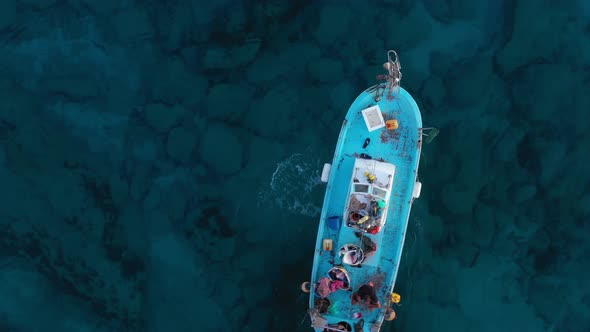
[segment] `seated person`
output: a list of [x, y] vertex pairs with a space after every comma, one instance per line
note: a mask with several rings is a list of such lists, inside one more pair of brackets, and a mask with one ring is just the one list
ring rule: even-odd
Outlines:
[[349, 278], [343, 269], [343, 268], [342, 268], [338, 266], [331, 268], [328, 273], [328, 276], [332, 281], [331, 287], [334, 287], [338, 289], [349, 289], [349, 285], [350, 281]]
[[376, 243], [371, 240], [368, 236], [366, 236], [360, 232], [356, 232], [354, 233], [356, 237], [361, 239], [361, 248], [365, 254], [365, 255], [376, 251], [377, 247]]
[[329, 296], [331, 293], [341, 289], [346, 289], [344, 281], [338, 280], [332, 280], [326, 277], [322, 277], [318, 282], [315, 287], [316, 295], [323, 298]]
[[369, 310], [373, 310], [375, 308], [380, 308], [381, 305], [377, 298], [376, 293], [373, 282], [369, 282], [369, 283], [361, 286], [357, 292], [353, 293], [352, 298], [352, 305], [359, 303], [359, 305], [365, 304]]
[[325, 328], [324, 328], [323, 332], [342, 331], [350, 331], [353, 329], [352, 328], [349, 323], [343, 321], [336, 324], [330, 324]]

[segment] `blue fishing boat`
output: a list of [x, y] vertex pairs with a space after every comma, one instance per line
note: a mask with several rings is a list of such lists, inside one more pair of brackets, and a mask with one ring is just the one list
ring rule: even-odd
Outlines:
[[418, 180], [418, 168], [424, 132], [420, 111], [413, 97], [400, 86], [401, 69], [397, 53], [391, 50], [387, 53], [387, 62], [383, 64], [386, 74], [376, 76], [380, 83], [362, 92], [351, 105], [343, 122], [332, 163], [323, 165], [322, 179], [327, 185], [316, 243], [311, 281], [301, 284], [302, 290], [310, 293], [309, 313], [314, 331], [379, 331], [384, 321], [396, 319], [393, 304], [399, 304], [401, 298], [394, 291], [412, 203], [420, 195], [421, 184]]

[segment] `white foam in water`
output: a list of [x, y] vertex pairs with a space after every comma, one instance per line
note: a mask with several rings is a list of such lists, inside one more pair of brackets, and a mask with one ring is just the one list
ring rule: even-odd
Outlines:
[[269, 188], [259, 194], [259, 204], [272, 202], [280, 208], [286, 209], [291, 212], [307, 216], [317, 216], [321, 210], [321, 202], [314, 202], [311, 193], [317, 186], [322, 184], [320, 180], [320, 164], [319, 160], [308, 159], [309, 153], [302, 154], [297, 153], [290, 156], [285, 160], [278, 163], [276, 168], [272, 175]]

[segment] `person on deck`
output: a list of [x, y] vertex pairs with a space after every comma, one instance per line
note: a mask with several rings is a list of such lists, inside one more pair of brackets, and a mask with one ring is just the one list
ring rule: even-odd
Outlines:
[[352, 305], [359, 303], [359, 305], [365, 304], [370, 311], [376, 308], [380, 308], [381, 305], [377, 297], [373, 282], [369, 282], [368, 284], [363, 285], [359, 287], [359, 290], [352, 295]]

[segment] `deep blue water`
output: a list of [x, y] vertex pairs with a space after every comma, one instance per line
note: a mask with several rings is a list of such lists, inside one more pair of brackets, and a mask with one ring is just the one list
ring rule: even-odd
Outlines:
[[424, 125], [441, 129], [437, 139], [424, 146], [420, 169], [423, 196], [414, 204], [396, 291], [403, 296], [397, 319], [382, 331], [590, 331], [590, 177], [588, 172], [590, 89], [590, 6], [584, 1], [459, 1], [455, 0], [329, 1], [143, 1], [3, 0], [0, 5], [0, 331], [308, 331], [307, 296], [299, 291], [299, 283], [309, 279], [319, 215], [325, 187], [319, 180], [322, 164], [330, 161], [343, 117], [355, 96], [374, 82], [389, 49], [397, 49], [402, 65], [402, 84], [421, 106]]

